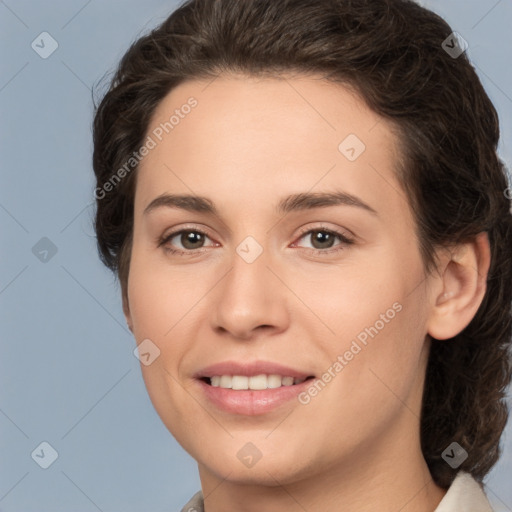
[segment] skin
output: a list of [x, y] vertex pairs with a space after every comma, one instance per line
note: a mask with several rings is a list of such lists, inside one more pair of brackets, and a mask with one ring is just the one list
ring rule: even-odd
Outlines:
[[[439, 250], [439, 272], [426, 276], [415, 236], [414, 218], [405, 193], [394, 175], [399, 155], [396, 137], [386, 121], [368, 109], [361, 99], [346, 88], [311, 76], [265, 79], [223, 74], [212, 81], [188, 81], [173, 89], [156, 109], [147, 134], [194, 96], [199, 104], [144, 158], [138, 171], [135, 200], [133, 245], [124, 313], [138, 344], [148, 337], [160, 350], [160, 356], [147, 366], [140, 364], [148, 393], [165, 426], [197, 462], [207, 512], [231, 510], [258, 511], [342, 510], [346, 512], [375, 510], [413, 512], [434, 511], [446, 491], [434, 484], [420, 448], [419, 419], [429, 345], [427, 333], [441, 340], [454, 336], [470, 322], [483, 298], [489, 262], [489, 246], [486, 234], [452, 250]], [[320, 378], [363, 330], [372, 325], [396, 302], [403, 308], [306, 406], [294, 400], [265, 415], [243, 416], [220, 411], [205, 398], [193, 374], [205, 366], [227, 360], [264, 360], [282, 363]], [[339, 205], [278, 214], [274, 206], [289, 193], [346, 191], [373, 207], [377, 215], [355, 206]], [[162, 193], [191, 194], [209, 197], [219, 210], [219, 216], [164, 207], [142, 214], [147, 205]], [[348, 246], [335, 237], [331, 247], [300, 231], [324, 228], [337, 231], [354, 239]], [[352, 163], [337, 148], [348, 134], [355, 134], [367, 147]], [[235, 250], [247, 236], [252, 236], [264, 250], [254, 262], [248, 264]], [[189, 244], [179, 235], [159, 247], [160, 237], [185, 228], [207, 231], [205, 240]], [[249, 469], [238, 459], [237, 452], [249, 441], [263, 454], [260, 460]], [[194, 255], [172, 255], [164, 247], [191, 251]]]

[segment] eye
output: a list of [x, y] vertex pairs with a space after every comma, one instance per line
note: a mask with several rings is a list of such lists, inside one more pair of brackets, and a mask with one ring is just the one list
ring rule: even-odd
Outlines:
[[[205, 238], [209, 238], [205, 232], [194, 228], [195, 229], [184, 229], [168, 234], [159, 241], [158, 246], [164, 246], [165, 251], [175, 254], [188, 254], [203, 248]], [[182, 245], [183, 249], [178, 248], [178, 249], [173, 248], [178, 241]], [[174, 243], [172, 241], [176, 239]]]
[[[310, 240], [313, 246], [312, 248], [307, 248], [318, 254], [323, 253], [328, 253], [337, 252], [345, 249], [347, 245], [353, 244], [354, 240], [343, 233], [333, 230], [320, 227], [319, 228], [311, 229], [303, 232], [299, 240], [309, 237]], [[341, 243], [333, 247], [333, 245], [336, 239], [340, 240]]]

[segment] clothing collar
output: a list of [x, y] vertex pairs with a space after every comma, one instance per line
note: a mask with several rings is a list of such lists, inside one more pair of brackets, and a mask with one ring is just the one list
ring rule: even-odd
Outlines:
[[466, 512], [494, 512], [480, 484], [467, 472], [459, 471], [444, 497], [434, 512], [454, 512], [462, 510]]

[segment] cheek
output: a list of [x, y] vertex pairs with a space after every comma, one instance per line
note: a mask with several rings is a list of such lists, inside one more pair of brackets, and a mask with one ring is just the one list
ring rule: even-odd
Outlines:
[[365, 418], [371, 423], [385, 425], [386, 419], [390, 421], [407, 403], [407, 408], [414, 413], [408, 418], [414, 422], [414, 416], [419, 417], [421, 404], [421, 392], [426, 368], [425, 335], [425, 314], [421, 302], [417, 297], [397, 295], [398, 299], [391, 305], [384, 301], [381, 308], [372, 311], [373, 317], [368, 317], [368, 323], [346, 342], [346, 350], [343, 354], [345, 359], [352, 358], [341, 374], [344, 381], [340, 381], [340, 389], [347, 401], [351, 401], [351, 409], [355, 418]]
[[[323, 380], [330, 380], [334, 383], [326, 385], [325, 405], [343, 402], [350, 407], [340, 412], [340, 416], [346, 415], [346, 410], [357, 411], [354, 417], [378, 414], [375, 408], [388, 404], [392, 409], [401, 402], [397, 398], [405, 399], [421, 382], [424, 360], [423, 352], [427, 314], [424, 286], [417, 286], [422, 283], [423, 271], [419, 258], [403, 259], [403, 265], [397, 265], [396, 255], [389, 253], [388, 257], [383, 253], [375, 266], [365, 264], [358, 268], [352, 267], [345, 272], [340, 269], [339, 280], [331, 275], [315, 276], [315, 285], [311, 282], [300, 287], [298, 293], [308, 298], [308, 304], [314, 312], [319, 312], [322, 322], [315, 320], [310, 325], [316, 334], [317, 346], [324, 354]], [[331, 378], [328, 371], [337, 377]], [[328, 334], [324, 326], [330, 327]]]
[[186, 316], [205, 294], [208, 289], [208, 282], [203, 275], [200, 279], [191, 269], [173, 269], [160, 259], [150, 258], [142, 252], [138, 254], [135, 250], [131, 264], [128, 285], [128, 291], [130, 310], [134, 325], [134, 329], [138, 336], [149, 337], [153, 336], [158, 339], [166, 339], [172, 335], [172, 329], [183, 319], [186, 323]]
[[[329, 362], [320, 378], [324, 384], [309, 388], [309, 396], [302, 397], [304, 404], [302, 414], [305, 418], [304, 425], [316, 425], [317, 435], [312, 439], [311, 456], [325, 449], [323, 440], [329, 439], [330, 454], [339, 454], [358, 446], [369, 446], [384, 435], [400, 417], [412, 426], [419, 422], [421, 403], [421, 392], [425, 369], [420, 331], [414, 327], [415, 308], [408, 303], [386, 324], [382, 319], [383, 325], [370, 319], [364, 329], [352, 328], [365, 336], [341, 336], [336, 346], [328, 346]], [[370, 312], [368, 319], [373, 318]]]
[[[195, 436], [190, 434], [197, 429], [191, 416], [183, 415], [183, 411], [194, 410], [195, 405], [189, 394], [183, 389], [185, 384], [181, 379], [180, 370], [183, 358], [189, 348], [187, 344], [188, 337], [182, 335], [195, 311], [191, 309], [205, 293], [196, 286], [192, 286], [189, 278], [185, 278], [174, 270], [171, 276], [168, 267], [152, 263], [142, 255], [135, 252], [131, 265], [128, 286], [130, 309], [134, 327], [134, 336], [138, 344], [149, 338], [156, 348], [158, 355], [151, 364], [145, 365], [141, 362], [140, 367], [149, 398], [162, 421], [173, 435], [187, 451], [191, 448], [189, 444]], [[200, 437], [201, 432], [197, 432], [196, 436]]]
[[[370, 336], [368, 329], [379, 332], [389, 332], [389, 325], [395, 322], [405, 298], [409, 292], [409, 285], [410, 273], [401, 271], [393, 261], [384, 254], [380, 254], [370, 259], [354, 263], [348, 262], [342, 266], [318, 269], [313, 276], [290, 271], [287, 282], [293, 283], [293, 291], [308, 306], [307, 317], [311, 319], [309, 327], [315, 330], [318, 340], [324, 340], [325, 345], [338, 349], [343, 348], [344, 342], [360, 335], [362, 341]], [[303, 313], [304, 308], [299, 304], [295, 311]], [[297, 319], [297, 324], [304, 322], [303, 316]]]

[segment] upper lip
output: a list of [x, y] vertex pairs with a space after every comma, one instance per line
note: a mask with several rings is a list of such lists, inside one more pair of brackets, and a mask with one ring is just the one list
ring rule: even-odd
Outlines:
[[307, 373], [280, 364], [267, 361], [237, 362], [235, 361], [223, 361], [203, 368], [194, 375], [195, 378], [201, 378], [226, 375], [253, 376], [264, 374], [268, 375], [272, 374], [297, 378], [306, 378], [312, 376], [312, 373]]

